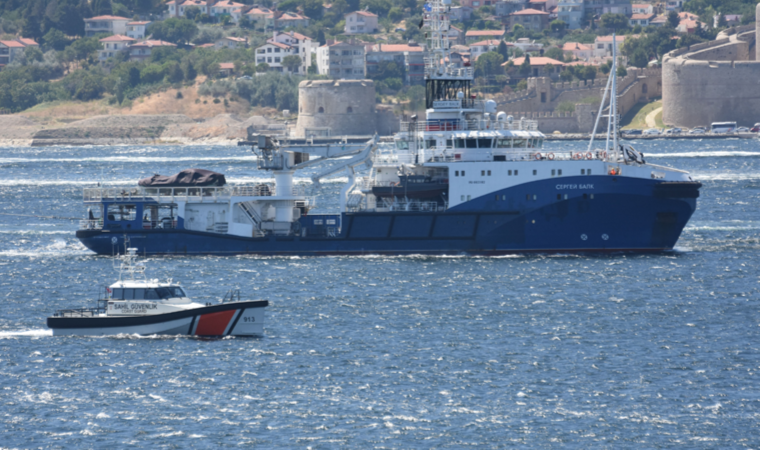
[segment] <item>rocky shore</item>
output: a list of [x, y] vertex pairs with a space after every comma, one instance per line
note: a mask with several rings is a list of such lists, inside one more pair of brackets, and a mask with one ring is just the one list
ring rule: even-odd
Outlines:
[[106, 145], [177, 144], [233, 144], [246, 138], [249, 126], [259, 132], [279, 134], [284, 132], [285, 124], [272, 121], [262, 116], [242, 118], [232, 114], [222, 114], [207, 120], [194, 120], [187, 116], [179, 114], [166, 114], [162, 115], [103, 115], [75, 121], [61, 126], [46, 126], [22, 115], [0, 115], [0, 146]]

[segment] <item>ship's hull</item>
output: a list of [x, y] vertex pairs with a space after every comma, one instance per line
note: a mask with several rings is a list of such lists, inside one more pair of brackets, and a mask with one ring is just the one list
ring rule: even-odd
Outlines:
[[221, 304], [171, 313], [140, 316], [114, 316], [74, 317], [48, 317], [47, 326], [52, 329], [54, 335], [94, 336], [127, 334], [148, 335], [232, 336], [259, 336], [263, 334], [264, 308], [268, 305], [268, 301], [247, 301]]
[[336, 236], [274, 236], [254, 238], [186, 230], [80, 230], [76, 235], [87, 247], [99, 254], [111, 254], [123, 245], [123, 236], [129, 236], [130, 244], [146, 254], [221, 254], [304, 255], [400, 254], [456, 254], [495, 255], [534, 252], [658, 252], [672, 249], [696, 207], [700, 184], [693, 182], [665, 183], [653, 180], [607, 176], [558, 178], [523, 184], [467, 201], [445, 212], [362, 212], [343, 214], [341, 233]]

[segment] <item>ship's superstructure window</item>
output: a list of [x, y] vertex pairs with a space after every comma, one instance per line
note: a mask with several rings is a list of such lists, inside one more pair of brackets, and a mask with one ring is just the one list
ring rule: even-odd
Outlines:
[[591, 169], [587, 169], [586, 171], [587, 175], [591, 175]]
[[518, 174], [518, 170], [515, 170], [514, 173], [515, 176], [519, 175]]
[[551, 176], [555, 176], [556, 175], [556, 171], [557, 170], [553, 169], [551, 171]]
[[581, 175], [585, 175], [585, 169], [581, 169]]
[[515, 148], [525, 148], [526, 146], [526, 140], [524, 139], [514, 139], [512, 143], [512, 146]]
[[402, 150], [407, 150], [409, 149], [409, 145], [408, 141], [401, 140], [397, 140], [396, 143], [396, 145], [397, 149]]
[[434, 139], [426, 139], [425, 142], [425, 149], [429, 149], [436, 148], [436, 140]]
[[508, 176], [512, 176], [512, 170], [508, 170]]
[[482, 170], [481, 172], [481, 176], [485, 176], [485, 170]]
[[534, 176], [537, 175], [537, 170], [535, 169], [534, 168], [533, 173]]
[[494, 141], [490, 138], [478, 138], [478, 147], [481, 148], [491, 148], [492, 146], [492, 141]]
[[488, 176], [491, 176], [491, 170], [488, 170], [487, 173]]
[[135, 204], [109, 204], [107, 210], [107, 219], [110, 221], [134, 221], [136, 218], [136, 213], [137, 209]]
[[465, 171], [463, 171], [465, 170], [461, 171], [461, 175], [464, 176], [465, 176]]
[[499, 138], [498, 140], [497, 138], [496, 146], [499, 148], [510, 148], [511, 146], [511, 139], [507, 138]]
[[562, 169], [558, 169], [558, 176], [561, 176], [562, 174]]
[[455, 171], [455, 176], [459, 176], [459, 171]]

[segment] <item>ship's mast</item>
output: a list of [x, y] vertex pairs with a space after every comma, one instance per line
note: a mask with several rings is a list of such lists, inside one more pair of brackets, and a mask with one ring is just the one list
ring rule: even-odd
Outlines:
[[[428, 53], [425, 59], [426, 109], [433, 108], [436, 101], [462, 101], [461, 107], [469, 106], [470, 101], [470, 84], [473, 78], [473, 67], [456, 68], [450, 59], [449, 40], [450, 21], [448, 14], [452, 0], [431, 0], [425, 6], [423, 21], [426, 31]], [[457, 94], [462, 91], [464, 98]]]

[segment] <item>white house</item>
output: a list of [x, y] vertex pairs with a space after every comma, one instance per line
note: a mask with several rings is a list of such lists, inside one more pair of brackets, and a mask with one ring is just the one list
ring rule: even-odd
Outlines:
[[335, 79], [364, 79], [366, 74], [365, 47], [363, 44], [355, 44], [343, 42], [335, 42], [329, 41], [326, 45], [322, 46], [317, 49], [317, 60], [318, 70], [320, 74], [329, 76]]
[[282, 44], [289, 45], [292, 49], [291, 54], [295, 54], [300, 56], [303, 61], [298, 73], [302, 74], [306, 74], [313, 61], [315, 61], [318, 43], [309, 37], [295, 32], [290, 32], [284, 33], [275, 31], [272, 38], [268, 39], [267, 42], [277, 42]]
[[0, 41], [0, 66], [3, 66], [13, 62], [18, 55], [23, 53], [27, 47], [39, 47], [38, 43], [31, 39], [25, 38], [19, 38], [15, 40], [4, 40]]
[[134, 21], [126, 23], [126, 36], [130, 37], [134, 39], [144, 39], [147, 34], [147, 28], [151, 21]]
[[220, 20], [226, 15], [230, 16], [233, 23], [238, 23], [242, 14], [242, 8], [246, 6], [245, 4], [234, 2], [230, 0], [221, 0], [214, 2], [210, 2], [210, 15]]
[[[597, 58], [601, 58], [609, 56], [612, 56], [613, 35], [609, 35], [607, 36], [600, 36], [596, 37], [594, 44], [594, 51], [593, 56]], [[621, 48], [625, 40], [626, 36], [616, 36], [615, 43], [617, 47], [616, 51], [619, 56], [621, 53]]]
[[271, 71], [285, 72], [289, 71], [282, 64], [282, 60], [286, 57], [294, 54], [294, 48], [289, 45], [276, 42], [268, 42], [256, 49], [256, 64], [266, 63], [269, 66]]
[[368, 11], [355, 11], [345, 15], [345, 21], [344, 34], [372, 34], [378, 32], [378, 16]]
[[631, 15], [629, 21], [629, 25], [633, 27], [637, 25], [641, 25], [643, 27], [649, 26], [651, 21], [656, 17], [654, 13], [635, 13]]
[[102, 49], [99, 51], [98, 58], [101, 63], [106, 61], [120, 51], [126, 50], [130, 45], [136, 41], [134, 38], [122, 35], [113, 35], [99, 40], [102, 45]]
[[653, 4], [647, 4], [643, 3], [645, 4], [632, 4], [632, 13], [635, 14], [653, 14], [655, 13]]
[[118, 34], [122, 35], [126, 34], [127, 23], [131, 21], [130, 19], [118, 16], [104, 15], [85, 19], [85, 36], [90, 37], [102, 33], [106, 33], [110, 35]]
[[562, 46], [563, 53], [570, 53], [576, 58], [584, 61], [588, 61], [593, 55], [593, 44], [586, 44], [575, 42], [567, 42]]
[[475, 61], [481, 54], [497, 50], [500, 42], [499, 40], [491, 40], [489, 39], [469, 44], [470, 53], [472, 61]]

